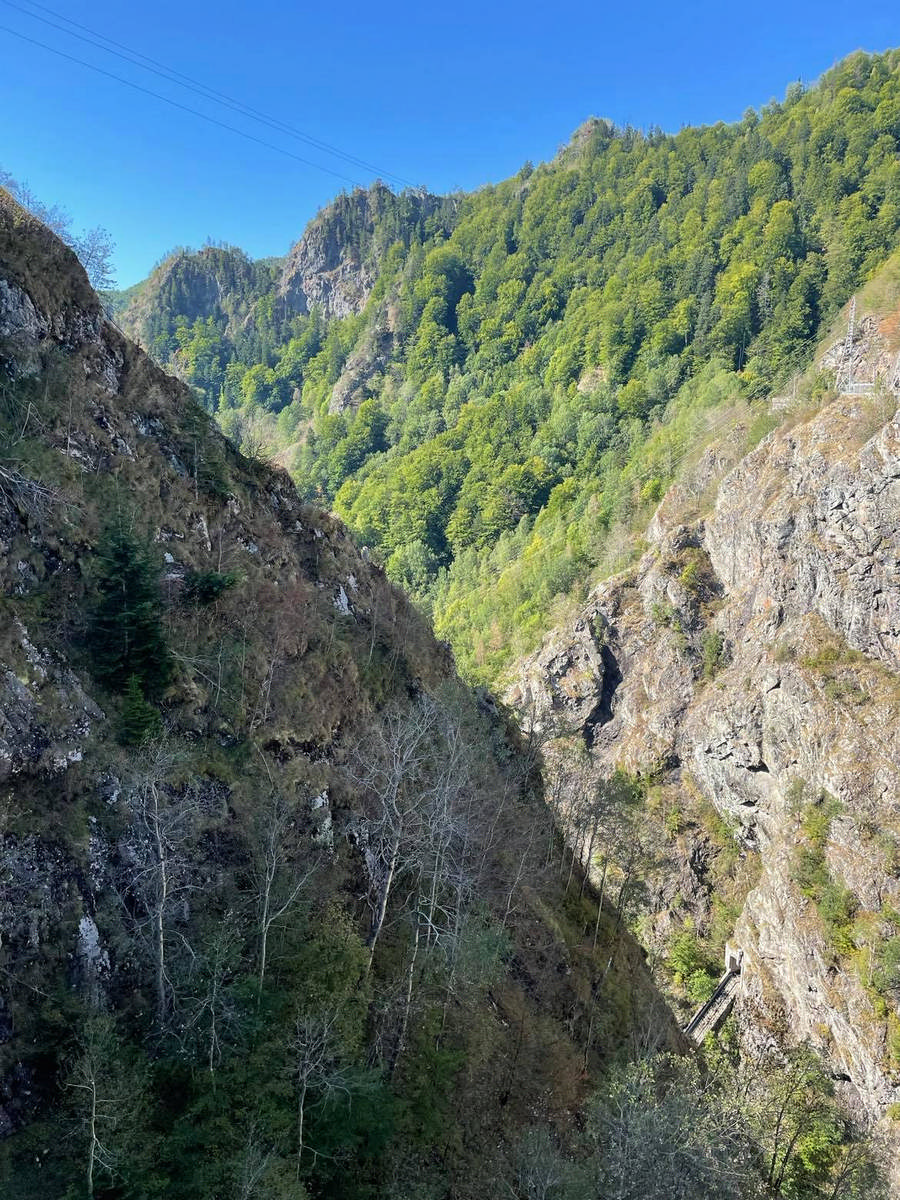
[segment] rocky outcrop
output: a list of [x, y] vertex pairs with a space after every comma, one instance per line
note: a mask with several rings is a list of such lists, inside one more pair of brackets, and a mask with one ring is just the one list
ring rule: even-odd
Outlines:
[[855, 329], [851, 344], [846, 338], [834, 342], [818, 359], [819, 370], [832, 371], [839, 382], [851, 379], [857, 384], [880, 384], [896, 390], [900, 387], [900, 356], [892, 346], [896, 339], [900, 315], [891, 314], [881, 319], [870, 314], [862, 317]]
[[[777, 430], [721, 478], [707, 516], [681, 525], [685, 485], [664, 500], [649, 530], [650, 547], [634, 570], [601, 584], [574, 625], [555, 631], [524, 665], [510, 697], [539, 726], [578, 732], [589, 748], [593, 772], [607, 777], [615, 767], [651, 773], [662, 787], [698, 791], [738, 833], [743, 846], [760, 851], [761, 875], [746, 900], [733, 937], [744, 951], [739, 1010], [757, 1037], [810, 1041], [822, 1050], [851, 1102], [876, 1121], [900, 1098], [900, 1063], [888, 1039], [896, 1021], [896, 990], [878, 996], [871, 983], [867, 922], [889, 935], [887, 915], [900, 901], [894, 853], [900, 841], [900, 419], [889, 398], [837, 398], [801, 423]], [[840, 933], [797, 866], [812, 818], [828, 809], [818, 821], [823, 876], [844, 899], [845, 917]]]
[[308, 313], [313, 307], [319, 307], [325, 316], [339, 318], [362, 312], [369, 298], [385, 254], [397, 241], [408, 248], [415, 237], [422, 239], [427, 222], [438, 222], [449, 232], [457, 206], [455, 199], [434, 196], [424, 192], [407, 192], [397, 195], [384, 185], [377, 183], [367, 190], [359, 189], [339, 197], [312, 221], [285, 261], [278, 287], [278, 296], [286, 316]]
[[115, 318], [124, 331], [160, 358], [167, 359], [178, 348], [174, 333], [181, 319], [192, 325], [195, 321], [212, 319], [231, 337], [239, 331], [260, 297], [271, 290], [278, 264], [269, 260], [253, 261], [236, 247], [207, 246], [198, 251], [183, 249], [170, 254], [153, 272], [147, 280], [129, 293], [130, 299]]
[[379, 312], [348, 359], [346, 364], [333, 388], [329, 404], [329, 413], [341, 413], [358, 407], [367, 396], [367, 388], [377, 375], [387, 369], [395, 344], [394, 336], [384, 315]]

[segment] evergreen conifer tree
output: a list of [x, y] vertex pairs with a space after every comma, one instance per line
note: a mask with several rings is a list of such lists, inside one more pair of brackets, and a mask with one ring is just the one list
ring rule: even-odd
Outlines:
[[133, 673], [129, 678], [125, 691], [119, 725], [119, 739], [124, 745], [138, 746], [159, 733], [161, 726], [161, 718], [156, 708], [145, 699], [138, 677]]
[[91, 668], [96, 678], [114, 691], [124, 691], [132, 677], [136, 678], [143, 696], [150, 700], [158, 699], [171, 675], [171, 659], [166, 646], [161, 622], [162, 606], [159, 585], [159, 569], [150, 542], [137, 537], [120, 516], [106, 533], [98, 550], [97, 600], [94, 607], [88, 641], [92, 656]]

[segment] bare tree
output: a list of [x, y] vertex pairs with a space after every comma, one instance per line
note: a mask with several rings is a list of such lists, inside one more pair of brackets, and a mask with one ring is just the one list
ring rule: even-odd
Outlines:
[[318, 859], [300, 863], [308, 848], [301, 835], [301, 826], [298, 808], [273, 789], [266, 802], [257, 809], [253, 833], [252, 858], [252, 878], [257, 919], [258, 953], [257, 991], [258, 1003], [262, 995], [268, 963], [270, 933], [273, 928], [297, 909], [319, 864]]
[[192, 957], [188, 988], [179, 997], [179, 1038], [182, 1044], [205, 1063], [214, 1087], [216, 1070], [221, 1061], [224, 1047], [229, 1039], [235, 1040], [239, 1034], [241, 1021], [241, 1007], [236, 999], [233, 986], [240, 968], [240, 936], [232, 913], [226, 913], [212, 934], [207, 945]]
[[428, 789], [424, 784], [437, 723], [436, 704], [424, 695], [412, 706], [393, 707], [386, 711], [356, 748], [347, 770], [350, 781], [362, 792], [367, 804], [366, 821], [361, 836], [369, 879], [368, 901], [372, 916], [368, 940], [369, 954], [367, 973], [371, 968], [377, 944], [383, 928], [390, 898], [398, 876], [411, 870], [418, 875], [422, 863], [423, 839], [427, 825]]
[[107, 1016], [95, 1016], [88, 1019], [77, 1036], [75, 1052], [64, 1078], [64, 1086], [70, 1096], [76, 1127], [84, 1143], [84, 1176], [88, 1200], [93, 1200], [98, 1176], [102, 1171], [110, 1180], [116, 1177], [125, 1157], [129, 1133], [134, 1124], [141, 1100], [142, 1080], [140, 1072], [126, 1067], [121, 1058], [122, 1049], [112, 1019]]
[[509, 1190], [517, 1200], [550, 1200], [555, 1196], [559, 1196], [571, 1172], [571, 1168], [560, 1152], [548, 1130], [542, 1126], [529, 1130], [519, 1139], [515, 1147], [514, 1160], [515, 1184]]
[[[150, 745], [138, 762], [137, 774], [128, 792], [132, 825], [122, 850], [127, 863], [122, 898], [133, 920], [134, 929], [146, 945], [153, 968], [157, 1028], [165, 1027], [171, 1006], [172, 986], [169, 970], [169, 949], [176, 925], [194, 885], [190, 868], [190, 852], [199, 820], [199, 803], [193, 788], [168, 786], [175, 760], [163, 741]], [[178, 941], [189, 950], [183, 938]]]
[[74, 238], [71, 243], [83, 266], [94, 290], [100, 293], [111, 290], [115, 285], [115, 274], [113, 262], [115, 251], [115, 244], [109, 232], [102, 227], [98, 226], [84, 231], [80, 236]]
[[297, 1104], [296, 1127], [296, 1170], [299, 1175], [305, 1144], [305, 1120], [311, 1099], [318, 1104], [324, 1103], [339, 1095], [350, 1098], [356, 1084], [353, 1071], [342, 1061], [339, 1027], [339, 1010], [325, 1015], [307, 1015], [297, 1017], [290, 1047], [290, 1069], [294, 1083]]
[[61, 502], [61, 498], [58, 490], [31, 478], [25, 474], [12, 462], [0, 460], [0, 496], [26, 517], [29, 521], [38, 522], [46, 518], [53, 507]]

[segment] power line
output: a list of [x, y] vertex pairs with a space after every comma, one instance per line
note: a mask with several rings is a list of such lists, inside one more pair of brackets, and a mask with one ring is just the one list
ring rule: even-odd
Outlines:
[[137, 83], [47, 44], [0, 23], [0, 30], [66, 60], [86, 68], [144, 94], [160, 100], [181, 111], [186, 112], [211, 124], [292, 159], [304, 165], [323, 172], [356, 186], [363, 187], [359, 181], [331, 168], [307, 159], [273, 143], [265, 140]]
[[[27, 16], [123, 60], [240, 114], [351, 164], [409, 187], [416, 187], [412, 182], [393, 172], [384, 170], [329, 143], [316, 138], [283, 121], [213, 88], [148, 56], [73, 20], [33, 0], [26, 0], [30, 7], [26, 8], [9, 0], [1, 0], [9, 7]], [[74, 28], [68, 29], [30, 10], [38, 9]]]

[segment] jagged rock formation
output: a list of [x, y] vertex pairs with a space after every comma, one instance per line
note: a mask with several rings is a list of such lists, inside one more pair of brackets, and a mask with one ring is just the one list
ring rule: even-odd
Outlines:
[[287, 315], [304, 314], [317, 305], [327, 317], [343, 317], [361, 312], [367, 302], [385, 254], [396, 240], [408, 247], [413, 237], [420, 236], [435, 221], [449, 229], [457, 205], [452, 199], [421, 192], [406, 192], [398, 196], [382, 184], [377, 183], [367, 190], [359, 189], [339, 197], [312, 221], [285, 261], [278, 287], [278, 296]]
[[[900, 900], [895, 851], [900, 844], [900, 579], [900, 421], [894, 397], [882, 394], [866, 398], [837, 397], [815, 411], [798, 414], [735, 464], [739, 432], [721, 450], [708, 452], [694, 471], [664, 499], [648, 531], [649, 548], [635, 568], [600, 585], [575, 624], [556, 630], [523, 666], [510, 698], [545, 728], [554, 722], [585, 739], [596, 774], [607, 775], [617, 766], [650, 773], [663, 788], [699, 793], [737, 830], [743, 846], [759, 852], [762, 870], [738, 920], [733, 939], [744, 951], [739, 1012], [753, 1038], [812, 1042], [825, 1054], [849, 1099], [875, 1121], [900, 1097], [895, 980], [884, 997], [873, 988], [868, 936], [880, 941], [891, 934], [890, 916]], [[811, 845], [820, 856], [818, 885], [803, 874]], [[713, 489], [707, 514], [696, 517], [697, 497]], [[837, 918], [820, 889], [845, 906]]]

